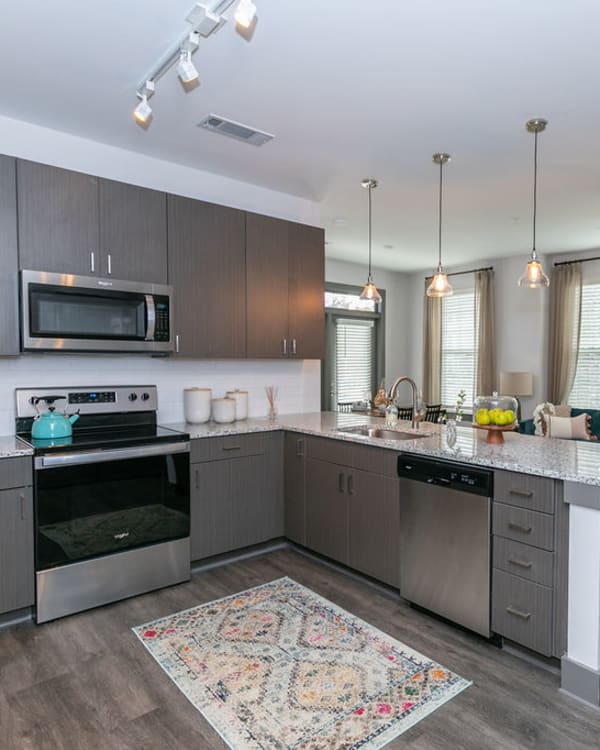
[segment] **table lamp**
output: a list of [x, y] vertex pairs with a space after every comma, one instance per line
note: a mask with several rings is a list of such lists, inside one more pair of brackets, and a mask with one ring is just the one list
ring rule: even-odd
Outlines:
[[500, 393], [503, 395], [508, 395], [516, 398], [518, 405], [517, 419], [521, 421], [521, 403], [519, 397], [533, 396], [533, 377], [531, 373], [527, 372], [508, 372], [504, 371], [500, 373]]

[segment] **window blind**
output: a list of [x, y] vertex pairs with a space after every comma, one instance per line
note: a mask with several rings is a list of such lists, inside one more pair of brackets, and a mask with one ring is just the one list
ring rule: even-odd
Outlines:
[[587, 284], [582, 287], [581, 321], [579, 350], [573, 387], [569, 399], [569, 405], [580, 408], [600, 408], [600, 332], [598, 326], [600, 319], [600, 284]]
[[463, 389], [466, 393], [465, 407], [471, 407], [474, 401], [475, 379], [477, 355], [477, 345], [475, 313], [475, 290], [455, 291], [452, 296], [443, 298], [442, 303], [441, 383], [441, 399], [444, 406], [451, 407], [456, 404], [458, 393]]
[[335, 321], [335, 404], [351, 403], [362, 400], [367, 393], [371, 395], [374, 387], [375, 367], [375, 349], [376, 345], [375, 328], [375, 321], [339, 317]]

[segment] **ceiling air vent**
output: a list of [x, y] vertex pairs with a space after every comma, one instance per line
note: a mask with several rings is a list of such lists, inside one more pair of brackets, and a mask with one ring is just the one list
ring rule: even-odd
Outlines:
[[248, 126], [213, 114], [209, 114], [198, 123], [199, 127], [257, 146], [261, 146], [274, 138], [274, 135], [261, 131], [255, 129]]

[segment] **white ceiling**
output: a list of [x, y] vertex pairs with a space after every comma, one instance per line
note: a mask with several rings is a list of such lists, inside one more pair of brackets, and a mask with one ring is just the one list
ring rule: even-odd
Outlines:
[[[523, 125], [532, 116], [548, 118], [549, 128], [540, 138], [539, 252], [600, 247], [600, 98], [598, 94], [600, 4], [595, 0], [368, 0], [256, 0], [260, 18], [250, 43], [229, 24], [201, 45], [193, 60], [200, 71], [201, 87], [185, 94], [172, 71], [159, 83], [153, 100], [154, 122], [146, 132], [135, 125], [131, 116], [137, 84], [186, 29], [185, 18], [194, 0], [105, 0], [98, 2], [32, 0], [4, 4], [0, 29], [0, 113], [319, 201], [327, 234], [329, 257], [366, 262], [366, 193], [360, 186], [361, 177], [376, 177], [381, 185], [373, 194], [374, 266], [405, 270], [429, 268], [436, 264], [437, 172], [430, 159], [433, 151], [447, 150], [454, 159], [445, 170], [444, 261], [448, 265], [529, 252], [531, 227], [531, 171], [533, 140]], [[194, 124], [211, 111], [276, 134], [275, 140], [260, 149], [199, 130]], [[347, 219], [346, 226], [335, 225], [334, 219]]]

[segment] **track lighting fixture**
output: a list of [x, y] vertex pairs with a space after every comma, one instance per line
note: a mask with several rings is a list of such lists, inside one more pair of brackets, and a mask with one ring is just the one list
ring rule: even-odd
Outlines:
[[246, 29], [250, 27], [256, 16], [257, 8], [252, 0], [240, 0], [239, 4], [235, 12], [234, 17], [237, 24]]
[[180, 60], [177, 66], [177, 73], [183, 84], [188, 84], [194, 82], [199, 78], [198, 72], [191, 59], [191, 51], [181, 51]]
[[152, 109], [147, 101], [153, 94], [156, 89], [152, 80], [147, 80], [137, 93], [137, 95], [140, 100], [134, 111], [134, 119], [141, 125], [146, 125], [149, 123], [152, 116]]
[[[144, 79], [144, 83], [137, 92], [140, 101], [134, 111], [134, 118], [141, 125], [148, 125], [152, 116], [152, 109], [148, 103], [148, 99], [154, 92], [155, 83], [163, 77], [173, 66], [177, 65], [177, 73], [183, 84], [190, 84], [198, 80], [199, 74], [191, 59], [202, 37], [206, 38], [221, 28], [228, 21], [224, 14], [231, 8], [236, 0], [211, 0], [207, 2], [196, 2], [185, 19], [192, 27], [177, 45], [166, 53], [157, 65]], [[236, 23], [243, 28], [249, 28], [256, 19], [257, 8], [253, 0], [240, 0], [234, 15]]]

